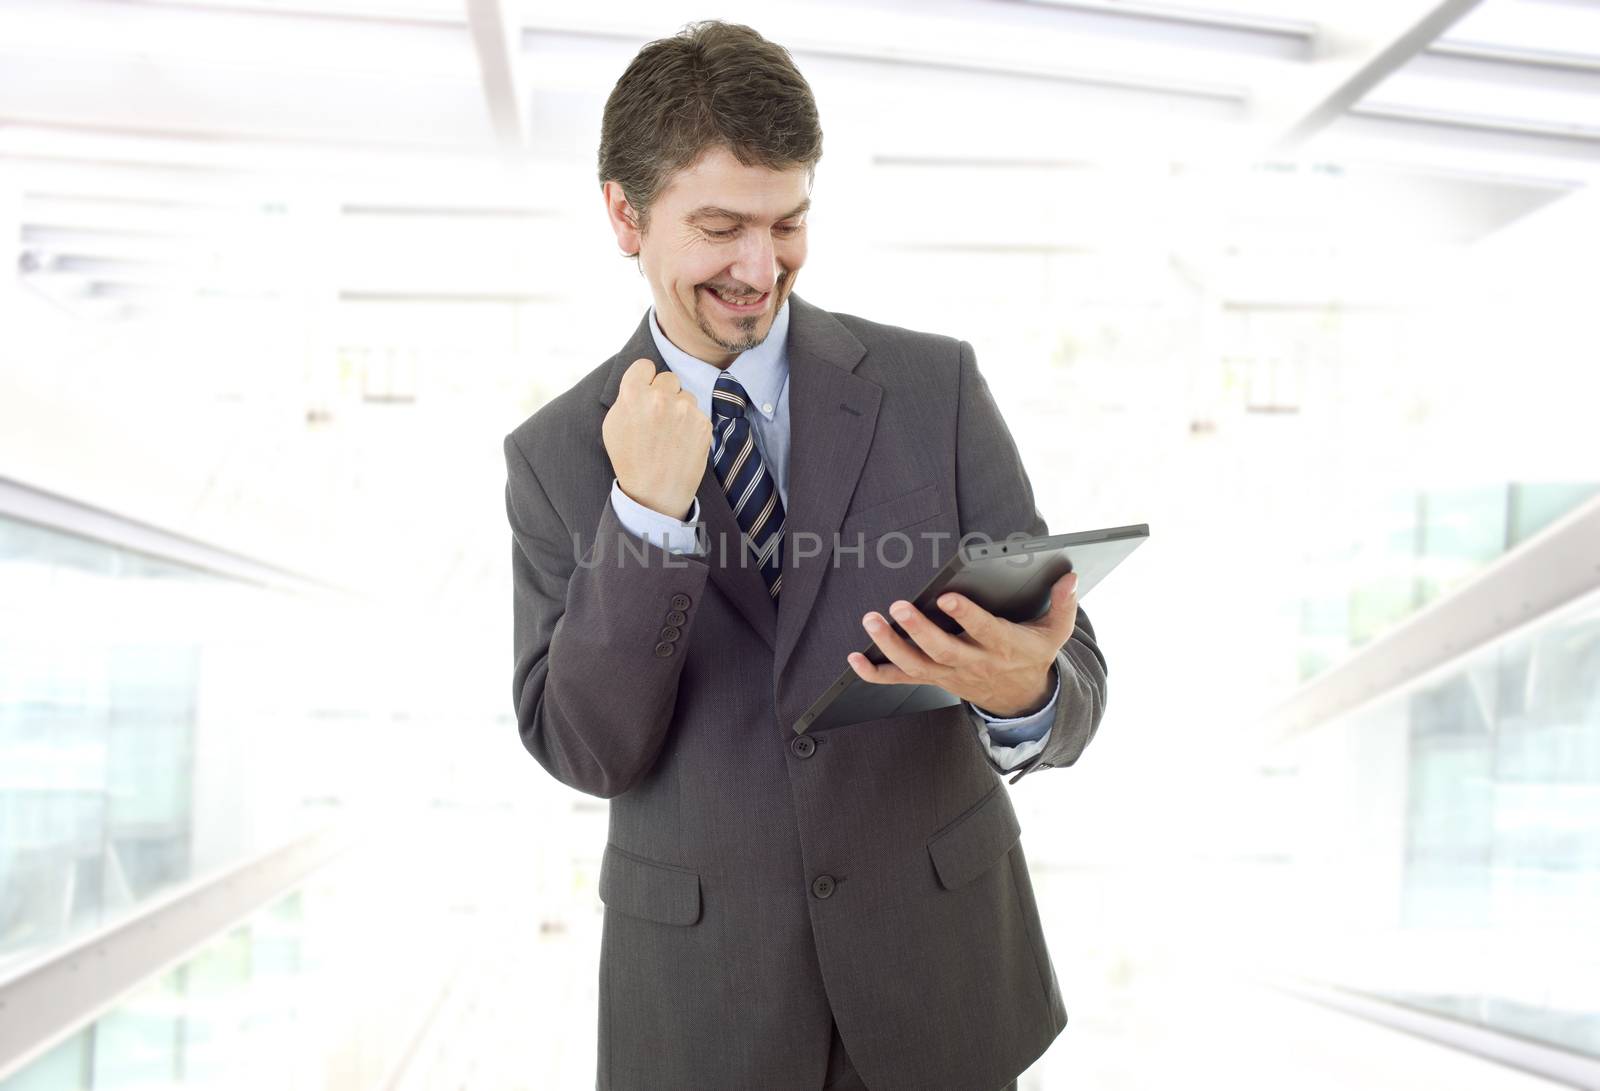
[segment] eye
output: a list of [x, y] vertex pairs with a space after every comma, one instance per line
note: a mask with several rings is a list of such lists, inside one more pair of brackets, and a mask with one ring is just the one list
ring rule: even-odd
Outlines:
[[720, 239], [732, 238], [737, 232], [736, 228], [718, 230], [704, 229], [706, 234], [710, 237]]
[[787, 224], [781, 224], [777, 225], [776, 230], [783, 234], [792, 234], [804, 227], [803, 223], [789, 223]]

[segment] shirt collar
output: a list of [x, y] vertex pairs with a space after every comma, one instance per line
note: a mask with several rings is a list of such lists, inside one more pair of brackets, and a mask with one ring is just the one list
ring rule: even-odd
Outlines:
[[[789, 301], [787, 297], [776, 314], [768, 336], [758, 345], [739, 354], [725, 372], [737, 380], [750, 397], [751, 407], [769, 421], [774, 419], [788, 374], [787, 337], [789, 322]], [[650, 327], [652, 336], [664, 362], [678, 377], [682, 386], [694, 396], [702, 412], [711, 417], [711, 395], [717, 378], [724, 373], [722, 369], [685, 353], [670, 342], [661, 330], [653, 306], [650, 310]]]

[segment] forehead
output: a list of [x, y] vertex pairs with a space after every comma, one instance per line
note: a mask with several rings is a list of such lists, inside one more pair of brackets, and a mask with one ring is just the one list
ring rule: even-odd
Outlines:
[[701, 216], [717, 216], [736, 219], [778, 218], [802, 209], [807, 202], [810, 179], [807, 167], [796, 166], [776, 171], [763, 166], [742, 164], [725, 148], [719, 146], [705, 152], [695, 162], [676, 173], [658, 198], [658, 203], [671, 209], [672, 214], [686, 219]]

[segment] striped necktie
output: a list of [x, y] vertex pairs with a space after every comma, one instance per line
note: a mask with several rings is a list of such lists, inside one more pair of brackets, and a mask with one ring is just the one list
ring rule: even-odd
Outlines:
[[723, 372], [716, 381], [712, 395], [712, 442], [709, 459], [743, 534], [748, 542], [774, 604], [781, 587], [781, 546], [785, 514], [774, 480], [767, 470], [754, 441], [751, 426], [745, 414], [749, 399], [739, 381]]

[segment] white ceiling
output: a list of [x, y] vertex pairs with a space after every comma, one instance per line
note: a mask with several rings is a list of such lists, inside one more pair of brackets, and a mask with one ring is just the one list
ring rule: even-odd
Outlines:
[[[1103, 0], [880, 0], [870, 3], [745, 4], [727, 17], [745, 20], [793, 51], [822, 104], [829, 170], [934, 174], [972, 164], [1073, 165], [1125, 171], [1295, 160], [1358, 170], [1423, 172], [1463, 198], [1442, 206], [1463, 219], [1455, 234], [1476, 235], [1600, 174], [1600, 5], [1569, 0], [1235, 0], [1214, 5]], [[314, 190], [348, 202], [456, 211], [474, 208], [560, 216], [590, 211], [594, 149], [603, 97], [638, 46], [706, 13], [703, 6], [656, 0], [589, 6], [471, 0], [3, 0], [0, 4], [0, 168], [20, 190], [24, 268], [78, 276], [108, 292], [174, 258], [228, 215]]]
[[[1003, 276], [1059, 274], [1050, 256], [1114, 255], [1082, 275], [1113, 276], [1121, 253], [1155, 253], [1218, 304], [1302, 304], [1410, 291], [1412, 250], [1468, 246], [1600, 177], [1600, 4], [1560, 0], [1218, 0], [1217, 4], [1044, 0], [743, 4], [731, 12], [664, 0], [587, 6], [459, 0], [0, 0], [0, 228], [11, 234], [23, 288], [64, 322], [39, 343], [108, 361], [65, 386], [41, 358], [24, 379], [38, 405], [75, 407], [51, 435], [150, 427], [107, 400], [120, 390], [154, 420], [150, 385], [206, 384], [206, 412], [186, 414], [174, 397], [169, 428], [213, 428], [174, 441], [165, 481], [195, 475], [188, 498], [160, 509], [160, 521], [274, 560], [321, 557], [333, 542], [416, 506], [386, 492], [402, 459], [424, 475], [445, 464], [419, 442], [459, 448], [493, 421], [557, 390], [604, 345], [638, 320], [600, 217], [594, 162], [603, 99], [639, 46], [698, 17], [736, 18], [789, 47], [817, 93], [826, 137], [817, 202], [831, 233], [883, 254], [882, 270], [907, 268], [924, 253]], [[367, 423], [333, 448], [323, 422], [361, 372], [368, 401], [416, 384], [406, 362], [340, 355], [411, 338], [423, 359], [474, 359], [471, 416], [433, 434], [426, 397], [409, 423]], [[79, 329], [79, 319], [118, 319], [206, 298], [209, 310], [182, 313], [188, 363], [162, 369], [166, 345]], [[136, 496], [96, 451], [57, 439], [31, 448], [82, 464], [43, 483], [77, 495]], [[480, 571], [476, 541], [445, 536], [440, 586], [500, 588], [499, 573]], [[228, 305], [265, 301], [284, 315], [282, 339], [231, 344]], [[490, 329], [526, 316], [467, 306], [513, 302], [549, 317], [535, 338]], [[297, 520], [322, 529], [267, 547], [262, 534]], [[492, 514], [493, 501], [441, 484], [437, 495]], [[277, 422], [269, 431], [229, 414], [246, 404]], [[214, 467], [189, 468], [193, 449], [229, 451]], [[502, 345], [537, 343], [540, 373]], [[1150, 291], [1144, 264], [1111, 290]], [[462, 475], [491, 480], [496, 470], [473, 463]], [[499, 548], [503, 525], [481, 530]]]

